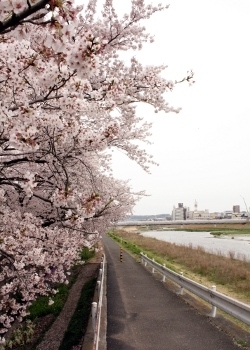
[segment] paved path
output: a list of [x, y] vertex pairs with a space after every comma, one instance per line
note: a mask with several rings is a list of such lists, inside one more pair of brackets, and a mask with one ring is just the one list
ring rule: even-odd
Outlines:
[[123, 251], [123, 262], [120, 262], [120, 247], [112, 240], [104, 234], [103, 241], [108, 264], [107, 272], [107, 350], [234, 350], [239, 349], [226, 334], [211, 324], [207, 316], [201, 315], [178, 296], [164, 287], [163, 283], [157, 280], [142, 266], [133, 259], [130, 255]]

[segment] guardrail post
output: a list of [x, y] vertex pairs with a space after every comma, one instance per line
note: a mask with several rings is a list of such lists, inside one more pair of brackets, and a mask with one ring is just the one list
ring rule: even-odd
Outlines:
[[91, 314], [92, 316], [92, 325], [94, 332], [95, 330], [96, 321], [97, 311], [97, 302], [92, 302]]
[[[216, 318], [216, 313], [217, 307], [213, 305], [212, 304], [212, 309], [210, 314], [208, 315], [214, 318], [215, 316]], [[216, 291], [216, 286], [214, 285], [212, 285], [211, 289], [212, 291]]]
[[[184, 295], [184, 288], [181, 286], [179, 294], [182, 295]], [[183, 276], [183, 272], [180, 272], [180, 275]]]
[[102, 276], [102, 271], [104, 270], [100, 269], [99, 270], [99, 274], [98, 279], [101, 280]]
[[[145, 259], [145, 268], [147, 265], [147, 261]], [[147, 257], [147, 254], [145, 254], [145, 257]]]
[[[162, 281], [163, 282], [167, 281], [166, 280], [165, 274], [164, 276], [163, 274]], [[164, 269], [166, 266], [164, 263], [163, 265]]]
[[[155, 268], [153, 266], [152, 268], [152, 272], [154, 275], [155, 271]], [[154, 263], [154, 258], [152, 260]]]

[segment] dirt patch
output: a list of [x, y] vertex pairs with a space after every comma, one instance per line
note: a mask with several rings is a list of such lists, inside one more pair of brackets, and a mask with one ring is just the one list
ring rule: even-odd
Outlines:
[[34, 345], [38, 343], [41, 339], [45, 333], [47, 331], [54, 321], [56, 317], [54, 315], [50, 314], [40, 318], [34, 321], [35, 323], [35, 328], [34, 332], [33, 339], [32, 343], [25, 346], [25, 350], [32, 350], [34, 349]]

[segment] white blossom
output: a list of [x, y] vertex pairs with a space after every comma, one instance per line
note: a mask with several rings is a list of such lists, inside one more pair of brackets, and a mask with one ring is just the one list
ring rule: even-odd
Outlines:
[[[71, 267], [80, 260], [80, 253], [83, 247], [92, 248], [111, 224], [129, 213], [143, 193], [133, 194], [127, 182], [115, 179], [112, 174], [110, 150], [119, 149], [147, 171], [154, 162], [148, 154], [138, 146], [139, 142], [149, 142], [150, 127], [136, 111], [137, 105], [141, 103], [151, 105], [156, 111], [179, 112], [178, 108], [171, 107], [165, 99], [168, 91], [172, 91], [175, 86], [173, 82], [162, 77], [162, 72], [167, 66], [145, 67], [133, 57], [126, 63], [119, 58], [120, 51], [140, 50], [144, 43], [153, 39], [139, 22], [168, 7], [160, 5], [145, 5], [143, 1], [131, 1], [131, 12], [119, 18], [116, 14], [111, 1], [106, 1], [101, 16], [97, 16], [96, 1], [91, 0], [84, 11], [72, 1], [58, 1], [45, 5], [36, 12], [29, 15], [29, 22], [25, 16], [31, 7], [43, 2], [36, 0], [0, 0], [1, 39], [0, 44], [0, 158], [1, 166], [0, 189], [0, 242], [1, 256], [0, 285], [0, 333], [5, 334], [16, 320], [21, 321], [27, 314], [27, 308], [40, 295], [51, 295], [57, 292], [52, 286], [58, 283], [68, 283]], [[185, 80], [192, 81], [192, 71]], [[6, 341], [0, 338], [0, 345]], [[54, 302], [50, 297], [49, 306]]]

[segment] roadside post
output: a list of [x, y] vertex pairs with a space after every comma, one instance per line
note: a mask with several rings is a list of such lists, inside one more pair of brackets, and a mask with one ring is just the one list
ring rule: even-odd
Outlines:
[[120, 262], [124, 261], [123, 260], [123, 256], [122, 247], [120, 247]]

